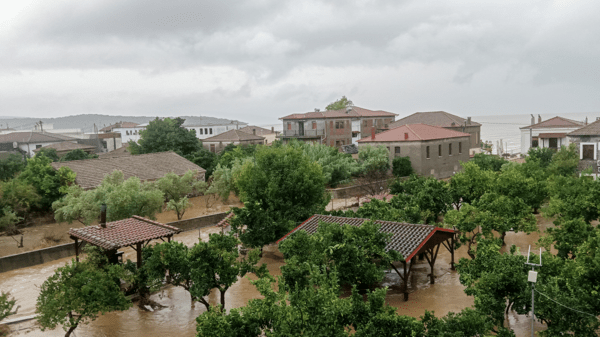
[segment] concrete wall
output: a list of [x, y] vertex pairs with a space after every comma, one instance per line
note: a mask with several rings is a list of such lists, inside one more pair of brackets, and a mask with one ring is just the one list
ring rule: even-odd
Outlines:
[[[51, 247], [3, 257], [0, 260], [0, 273], [16, 269], [34, 266], [67, 257], [75, 255], [75, 250], [74, 243], [60, 245]], [[184, 231], [198, 229], [215, 225], [225, 217], [228, 213], [219, 213], [215, 214], [167, 223], [170, 225], [180, 228]]]
[[448, 129], [466, 133], [470, 134], [470, 148], [480, 148], [481, 146], [481, 127], [479, 126], [472, 126], [474, 125], [468, 126], [468, 125], [464, 127], [463, 126], [451, 127], [446, 127], [446, 129]]
[[[346, 198], [359, 196], [363, 196], [366, 194], [365, 191], [364, 186], [357, 185], [346, 187], [331, 189], [326, 190], [331, 194], [334, 199]], [[387, 189], [387, 181], [378, 181], [380, 182], [375, 182], [370, 185], [378, 185], [384, 188], [384, 190]]]

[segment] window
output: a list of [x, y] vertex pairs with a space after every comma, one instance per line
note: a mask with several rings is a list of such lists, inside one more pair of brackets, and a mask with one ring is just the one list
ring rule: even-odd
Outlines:
[[458, 145], [458, 153], [461, 154], [462, 154], [462, 142], [459, 142]]
[[452, 145], [450, 142], [449, 147], [449, 155], [452, 155]]
[[204, 128], [205, 135], [206, 134], [208, 134], [208, 128]]
[[210, 135], [211, 134], [213, 134], [213, 130], [211, 127], [209, 130]]
[[595, 144], [582, 144], [581, 147], [581, 159], [592, 159], [592, 160], [596, 159], [595, 152]]
[[215, 153], [216, 151], [215, 144], [210, 144], [210, 152]]
[[126, 135], [129, 135], [129, 131], [126, 131]]
[[549, 148], [556, 149], [558, 148], [558, 138], [549, 138]]
[[344, 129], [344, 122], [342, 121], [340, 122], [336, 122], [335, 124], [335, 128], [338, 129]]
[[318, 122], [314, 121], [312, 123], [312, 129], [316, 129], [317, 127], [317, 123]]
[[442, 145], [440, 145], [442, 144], [438, 145], [438, 154], [440, 158], [442, 155]]
[[401, 152], [401, 148], [399, 147], [395, 147], [395, 154], [400, 154]]
[[40, 149], [42, 146], [43, 145], [36, 145], [36, 149]]
[[368, 124], [367, 119], [366, 121], [365, 119], [363, 124], [365, 128], [366, 126], [367, 128]]
[[201, 127], [199, 130], [199, 134], [202, 135], [203, 135], [203, 130]]
[[336, 141], [335, 143], [336, 147], [339, 147], [340, 145], [340, 141]]
[[428, 145], [426, 148], [426, 158], [429, 159], [430, 157], [430, 148]]
[[287, 130], [291, 130], [292, 129], [291, 124], [291, 122], [288, 122], [287, 125]]

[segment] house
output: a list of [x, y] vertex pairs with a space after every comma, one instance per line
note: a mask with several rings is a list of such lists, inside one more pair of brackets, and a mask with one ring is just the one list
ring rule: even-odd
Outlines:
[[265, 139], [266, 144], [272, 144], [277, 138], [277, 134], [278, 136], [279, 132], [275, 131], [273, 127], [270, 129], [268, 129], [256, 126], [246, 126], [238, 130], [246, 133], [251, 134], [258, 136], [264, 137]]
[[536, 147], [558, 149], [563, 145], [568, 147], [569, 141], [567, 134], [583, 127], [587, 123], [572, 120], [558, 116], [542, 121], [541, 115], [538, 115], [538, 123], [535, 123], [535, 117], [531, 114], [531, 125], [520, 128], [521, 132], [521, 153], [526, 155], [531, 147]]
[[481, 151], [481, 124], [475, 122], [471, 120], [471, 117], [463, 118], [444, 111], [432, 111], [430, 112], [417, 112], [390, 124], [390, 129], [409, 124], [424, 124], [437, 127], [441, 127], [446, 129], [470, 134], [470, 145], [468, 145], [469, 153], [474, 154]]
[[238, 130], [247, 125], [248, 124], [237, 121], [232, 121], [229, 123], [224, 124], [208, 123], [183, 125], [183, 127], [189, 130], [195, 130], [197, 138], [203, 140], [223, 133], [232, 130]]
[[369, 137], [358, 140], [359, 149], [368, 145], [375, 146], [384, 145], [389, 151], [390, 165], [395, 157], [409, 157], [413, 168], [416, 174], [424, 176], [432, 176], [436, 178], [448, 178], [461, 169], [460, 163], [470, 159], [468, 146], [472, 143], [470, 134], [444, 128], [422, 124], [409, 124], [376, 134], [374, 133]]
[[58, 143], [67, 142], [76, 144], [78, 140], [75, 138], [58, 134], [42, 132], [26, 131], [28, 132], [14, 132], [2, 135], [0, 135], [0, 150], [6, 151], [13, 150], [17, 150], [31, 157], [35, 155], [34, 150], [46, 146]]
[[204, 139], [202, 142], [203, 147], [211, 152], [216, 153], [220, 153], [228, 144], [241, 145], [261, 144], [265, 144], [265, 138], [260, 136], [255, 135], [246, 133], [239, 130], [232, 130]]
[[[140, 138], [140, 132], [146, 128], [147, 124], [139, 124], [131, 122], [119, 122], [103, 128], [99, 130], [99, 134], [116, 133], [121, 134], [121, 143], [127, 143], [131, 141], [137, 142]], [[119, 148], [118, 146], [113, 148]]]
[[97, 148], [94, 146], [79, 144], [66, 141], [59, 143], [55, 143], [38, 148], [32, 151], [36, 153], [42, 149], [46, 149], [51, 148], [56, 150], [58, 157], [62, 157], [71, 151], [80, 149], [89, 154], [94, 153]]
[[567, 134], [570, 143], [575, 143], [579, 153], [579, 158], [580, 158], [578, 170], [580, 172], [586, 169], [591, 168], [593, 172], [592, 175], [595, 179], [600, 175], [599, 154], [600, 130], [600, 117], [596, 121], [578, 129]]
[[138, 155], [103, 158], [71, 161], [67, 162], [56, 162], [51, 164], [53, 168], [57, 170], [64, 166], [68, 167], [76, 173], [75, 183], [86, 190], [93, 189], [100, 185], [105, 176], [116, 170], [122, 171], [125, 179], [132, 177], [137, 177], [143, 181], [153, 181], [161, 178], [166, 174], [172, 172], [181, 176], [190, 170], [198, 172], [198, 179], [203, 181], [206, 170], [171, 151]]
[[317, 109], [313, 112], [292, 114], [281, 118], [283, 125], [283, 131], [278, 137], [284, 142], [295, 139], [338, 147], [345, 145], [354, 144], [360, 139], [366, 137], [372, 133], [372, 131], [379, 132], [388, 129], [388, 126], [394, 121], [397, 114], [384, 111], [375, 111], [353, 106], [349, 106], [344, 109], [321, 111]]

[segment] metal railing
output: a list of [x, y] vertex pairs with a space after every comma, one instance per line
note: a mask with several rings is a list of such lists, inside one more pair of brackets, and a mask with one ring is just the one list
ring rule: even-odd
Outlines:
[[323, 129], [308, 129], [303, 131], [297, 130], [284, 130], [280, 135], [283, 137], [317, 137], [324, 136], [325, 134], [325, 130]]

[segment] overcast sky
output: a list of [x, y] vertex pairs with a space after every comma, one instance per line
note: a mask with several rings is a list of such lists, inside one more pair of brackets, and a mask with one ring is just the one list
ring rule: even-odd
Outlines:
[[2, 1], [0, 5], [0, 116], [56, 117], [85, 113], [162, 116], [201, 115], [238, 119], [252, 123], [276, 123], [279, 116], [321, 108], [344, 94], [360, 107], [397, 113], [403, 116], [418, 111], [443, 110], [463, 116], [534, 113], [600, 112], [600, 1], [480, 1], [410, 1], [388, 0], [373, 1], [195, 0], [57, 0], [49, 1]]

